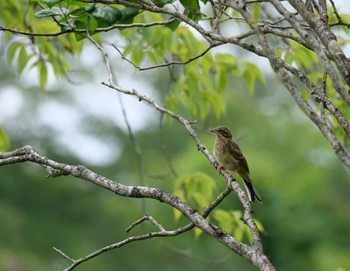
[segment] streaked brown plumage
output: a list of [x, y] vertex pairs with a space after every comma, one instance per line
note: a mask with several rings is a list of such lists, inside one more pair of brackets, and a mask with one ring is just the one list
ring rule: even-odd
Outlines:
[[254, 186], [250, 176], [249, 168], [247, 162], [238, 145], [232, 137], [232, 133], [227, 127], [223, 126], [219, 126], [210, 130], [210, 131], [216, 134], [216, 137], [214, 145], [214, 154], [221, 166], [217, 167], [219, 171], [222, 167], [227, 170], [231, 171], [231, 175], [237, 172], [243, 179], [246, 190], [250, 201], [255, 202], [255, 198], [262, 204], [262, 199], [258, 192]]

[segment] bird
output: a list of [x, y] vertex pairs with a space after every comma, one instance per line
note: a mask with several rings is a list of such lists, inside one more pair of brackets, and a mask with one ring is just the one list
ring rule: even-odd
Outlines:
[[235, 173], [239, 174], [241, 176], [250, 201], [254, 203], [256, 199], [260, 203], [262, 203], [262, 199], [260, 195], [254, 186], [252, 181], [250, 175], [248, 164], [240, 148], [233, 138], [230, 130], [225, 126], [219, 126], [210, 130], [210, 132], [216, 133], [216, 138], [214, 144], [214, 155], [220, 164], [217, 168], [218, 173], [223, 169], [225, 169], [232, 172], [224, 177], [228, 178], [227, 179]]

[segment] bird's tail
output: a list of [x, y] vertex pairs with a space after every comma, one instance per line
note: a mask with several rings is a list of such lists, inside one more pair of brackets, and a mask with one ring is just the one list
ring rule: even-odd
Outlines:
[[255, 202], [255, 200], [256, 198], [259, 203], [263, 203], [263, 202], [260, 195], [254, 186], [252, 181], [249, 179], [244, 179], [244, 184], [250, 201]]

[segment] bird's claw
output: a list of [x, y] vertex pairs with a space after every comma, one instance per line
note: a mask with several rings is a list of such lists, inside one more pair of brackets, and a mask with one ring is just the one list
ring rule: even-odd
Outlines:
[[221, 165], [220, 164], [217, 168], [217, 172], [220, 173], [222, 169], [223, 171], [224, 169], [225, 168]]
[[231, 178], [233, 173], [227, 173], [229, 174], [225, 174], [225, 176], [224, 176], [227, 181]]

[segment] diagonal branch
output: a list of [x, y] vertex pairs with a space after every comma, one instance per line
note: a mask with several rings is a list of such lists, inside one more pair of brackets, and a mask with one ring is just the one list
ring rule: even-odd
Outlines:
[[[106, 27], [96, 28], [93, 33], [97, 33], [108, 32], [115, 29], [138, 28], [146, 28], [156, 26], [162, 26], [170, 24], [176, 21], [175, 17], [170, 19], [162, 21], [157, 21], [149, 23], [142, 23], [120, 24], [116, 24]], [[87, 30], [83, 29], [74, 29], [74, 28], [63, 31], [51, 33], [44, 33], [28, 32], [14, 29], [3, 26], [0, 25], [0, 31], [8, 32], [19, 35], [34, 37], [55, 37], [71, 33], [85, 34]]]
[[149, 221], [155, 226], [159, 229], [160, 232], [162, 232], [166, 231], [164, 227], [157, 221], [151, 216], [146, 214], [141, 218], [132, 223], [126, 230], [126, 232], [127, 232], [131, 231], [134, 227], [144, 222], [145, 221]]
[[[277, 0], [271, 0], [271, 2], [279, 13], [287, 19], [288, 21], [300, 35], [310, 46], [318, 56], [326, 71], [329, 75], [336, 90], [349, 105], [350, 103], [350, 95], [341, 84], [341, 80], [339, 77], [335, 68], [327, 57], [324, 49], [327, 48], [329, 53], [331, 54], [339, 70], [346, 82], [350, 85], [350, 64], [342, 50], [337, 44], [335, 40], [335, 35], [329, 30], [329, 26], [318, 19], [306, 8], [302, 2], [291, 0], [289, 2], [303, 17], [313, 28], [315, 35], [311, 35], [301, 26], [299, 21]], [[319, 39], [323, 42], [321, 43], [317, 40]]]
[[[159, 228], [160, 232], [151, 232], [146, 234], [135, 236], [130, 237], [123, 240], [117, 243], [112, 244], [104, 247], [89, 254], [76, 260], [67, 255], [59, 249], [54, 247], [53, 249], [63, 256], [65, 258], [73, 263], [67, 268], [63, 271], [69, 271], [74, 269], [79, 265], [105, 252], [119, 248], [132, 242], [155, 238], [158, 237], [170, 237], [179, 235], [185, 232], [189, 231], [195, 227], [194, 223], [190, 223], [186, 225], [175, 230], [166, 230], [152, 217], [146, 214], [145, 216], [131, 224], [126, 230], [127, 232], [131, 230], [134, 226], [141, 223], [146, 220], [148, 220], [157, 227]], [[229, 194], [231, 190], [227, 187], [205, 210], [203, 214], [204, 218], [208, 216], [213, 209], [220, 204], [223, 199]]]
[[204, 51], [197, 55], [188, 59], [189, 60], [183, 61], [172, 61], [170, 62], [157, 65], [150, 66], [148, 67], [141, 67], [137, 65], [124, 56], [122, 52], [120, 51], [118, 47], [113, 44], [112, 45], [117, 51], [120, 55], [122, 59], [131, 64], [132, 66], [140, 71], [144, 71], [149, 70], [160, 68], [167, 67], [174, 65], [185, 65], [198, 59], [205, 55], [208, 52], [213, 48], [215, 47], [214, 45], [207, 47]]
[[87, 255], [76, 260], [75, 260], [68, 256], [60, 250], [56, 248], [53, 249], [57, 251], [58, 252], [64, 257], [72, 262], [72, 264], [63, 271], [70, 271], [74, 269], [79, 265], [106, 252], [112, 250], [123, 247], [125, 245], [129, 244], [133, 242], [160, 237], [164, 237], [175, 236], [180, 234], [188, 230], [187, 228], [179, 228], [181, 229], [171, 231], [167, 231], [151, 232], [146, 234], [134, 236], [125, 239], [119, 242], [106, 246]]
[[[198, 136], [194, 130], [191, 125], [194, 122], [191, 122], [179, 115], [170, 110], [165, 108], [160, 105], [154, 100], [146, 96], [141, 94], [134, 89], [131, 91], [123, 88], [115, 84], [113, 78], [112, 70], [108, 54], [105, 49], [92, 38], [93, 37], [88, 36], [89, 40], [93, 43], [102, 54], [103, 55], [106, 68], [108, 75], [109, 81], [108, 83], [104, 82], [102, 84], [121, 93], [137, 97], [139, 101], [145, 102], [153, 106], [157, 110], [162, 113], [166, 114], [170, 116], [181, 123], [189, 133], [197, 145], [197, 149], [201, 151], [207, 158], [212, 165], [217, 168], [219, 164], [213, 157], [205, 146], [201, 142]], [[244, 213], [243, 218], [245, 222], [248, 226], [252, 234], [253, 242], [257, 249], [262, 250], [262, 245], [260, 237], [258, 231], [257, 227], [252, 216], [253, 209], [247, 197], [237, 182], [231, 182], [232, 189], [236, 192], [244, 208]], [[225, 177], [225, 172], [223, 169], [220, 174]]]
[[[330, 143], [333, 149], [339, 158], [346, 166], [350, 168], [350, 156], [340, 142], [325, 120], [315, 112], [308, 102], [302, 96], [286, 71], [287, 70], [298, 76], [298, 77], [306, 86], [310, 87], [311, 81], [307, 80], [303, 76], [299, 77], [301, 75], [295, 69], [290, 66], [284, 65], [280, 58], [276, 56], [264, 34], [260, 26], [254, 20], [252, 16], [245, 8], [245, 3], [243, 0], [239, 0], [235, 2], [231, 2], [233, 8], [234, 8], [240, 12], [247, 22], [254, 22], [250, 25], [256, 33], [258, 39], [262, 47], [263, 52], [269, 61], [272, 67], [297, 103], [304, 112], [315, 124]], [[337, 112], [330, 102], [328, 103], [330, 112], [334, 112], [339, 123], [345, 121], [345, 125], [348, 122], [342, 118], [341, 112]], [[320, 95], [320, 97], [326, 97], [322, 95], [315, 88], [315, 93]], [[348, 125], [344, 128], [347, 132]], [[278, 2], [277, 6], [281, 4]]]
[[[263, 253], [262, 249], [256, 248], [256, 244], [252, 247], [240, 242], [223, 230], [206, 220], [205, 218], [216, 205], [220, 203], [225, 196], [229, 194], [229, 188], [225, 189], [213, 203], [205, 210], [203, 215], [176, 196], [157, 188], [138, 186], [129, 186], [113, 181], [90, 170], [80, 165], [76, 166], [57, 162], [40, 155], [30, 146], [25, 146], [11, 152], [0, 153], [0, 166], [3, 165], [28, 161], [36, 163], [43, 166], [49, 166], [55, 170], [60, 171], [65, 175], [70, 175], [95, 184], [108, 190], [120, 196], [135, 198], [145, 198], [157, 200], [166, 204], [178, 210], [189, 219], [191, 223], [175, 231], [162, 231], [129, 238], [121, 242], [103, 248], [77, 261], [73, 262], [74, 267], [89, 258], [94, 257], [112, 248], [116, 248], [133, 241], [146, 239], [151, 237], [166, 236], [172, 236], [178, 234], [179, 231], [187, 231], [195, 226], [214, 238], [238, 254], [252, 262], [255, 265], [260, 267], [265, 266], [266, 270], [275, 270], [269, 260]], [[243, 190], [239, 188], [240, 192], [239, 196], [246, 200], [245, 204], [249, 204]], [[237, 190], [238, 182], [232, 182], [232, 187]]]

